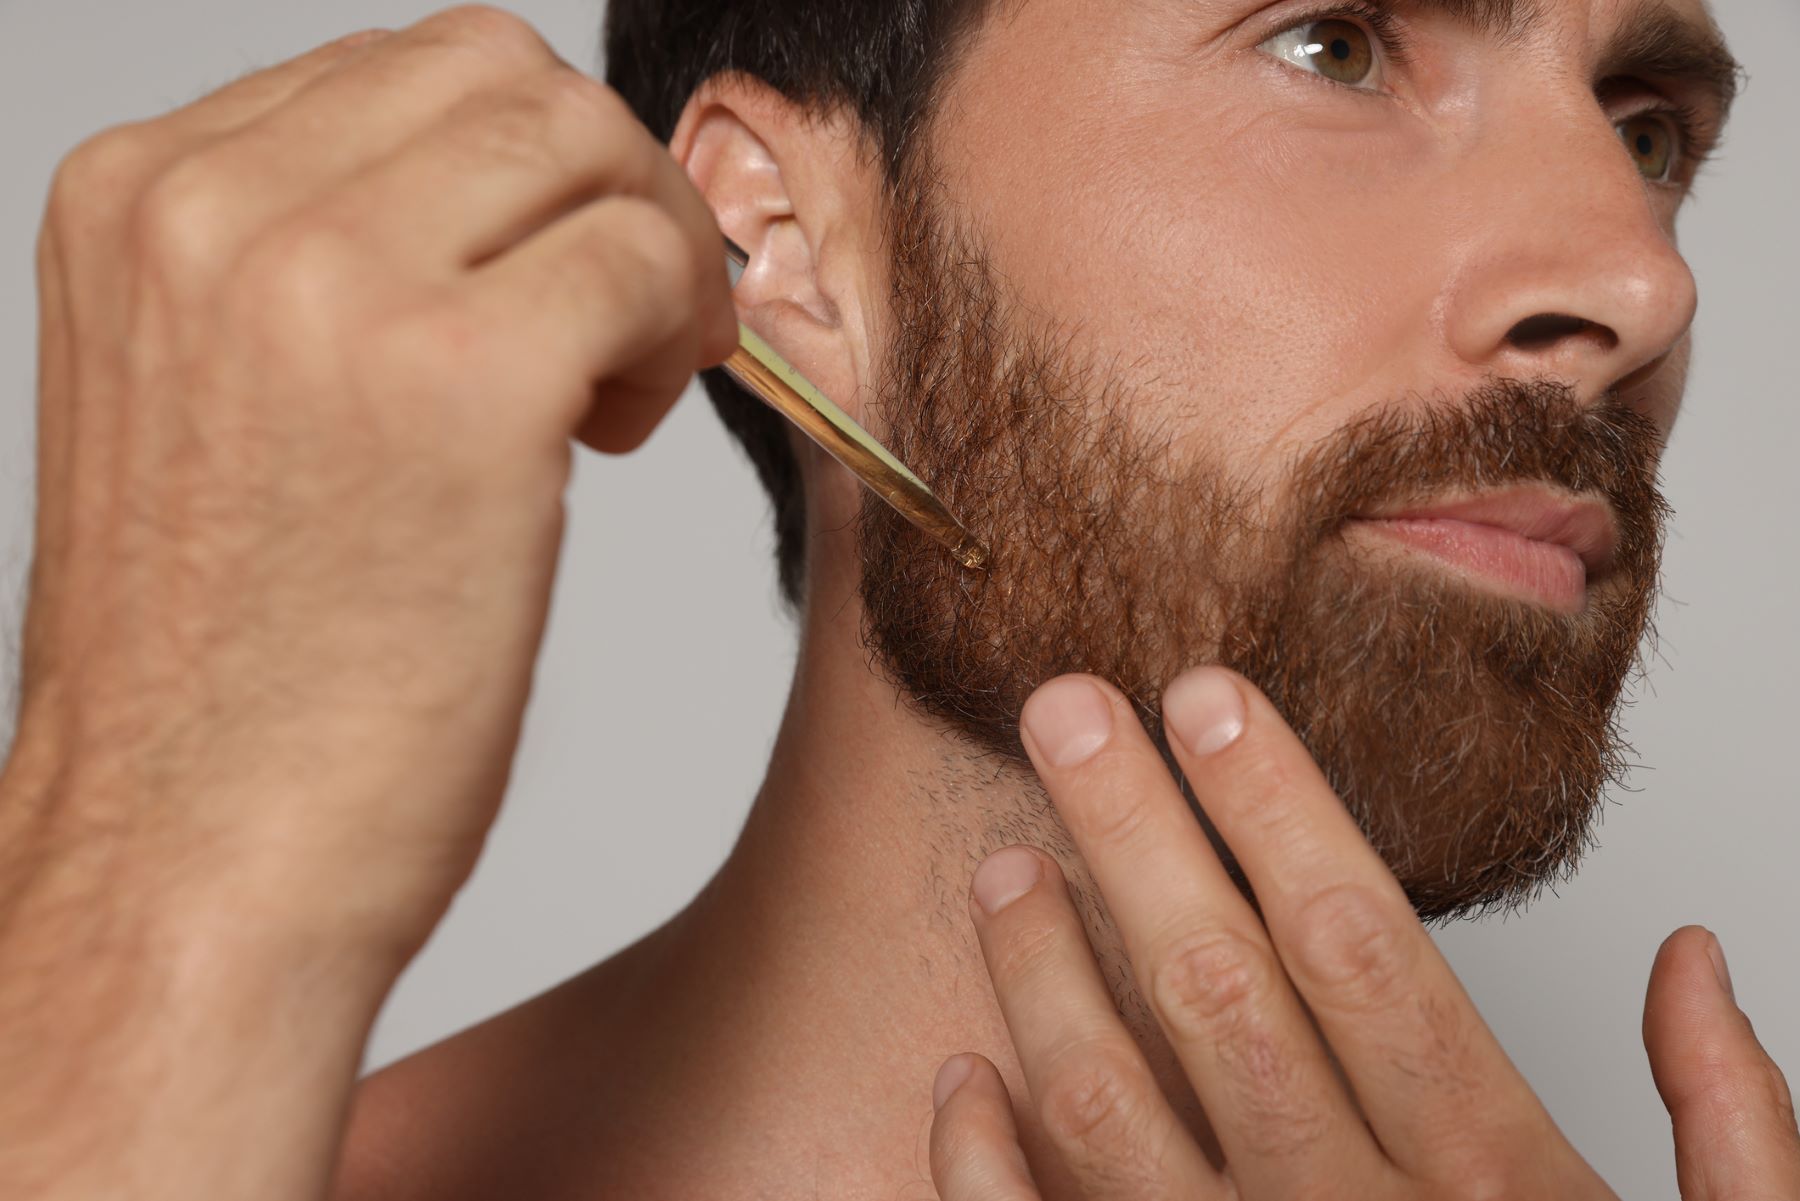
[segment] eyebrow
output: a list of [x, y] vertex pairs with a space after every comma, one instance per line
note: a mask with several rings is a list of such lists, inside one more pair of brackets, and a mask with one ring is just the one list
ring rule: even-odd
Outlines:
[[[1694, 88], [1715, 106], [1721, 122], [1737, 96], [1745, 73], [1715, 26], [1706, 18], [1695, 19], [1682, 15], [1659, 0], [1639, 0], [1623, 12], [1614, 37], [1600, 56], [1601, 79], [1642, 75]], [[1541, 0], [1405, 0], [1410, 9], [1438, 14], [1463, 26], [1510, 41], [1521, 40], [1542, 17]]]
[[1435, 13], [1478, 32], [1495, 35], [1507, 40], [1521, 38], [1542, 15], [1537, 0], [1409, 0], [1408, 6], [1417, 10]]
[[1664, 79], [1698, 90], [1715, 106], [1720, 122], [1728, 114], [1741, 86], [1745, 71], [1728, 49], [1722, 35], [1710, 21], [1686, 18], [1656, 0], [1642, 0], [1626, 10], [1617, 35], [1601, 58], [1602, 78], [1626, 75]]

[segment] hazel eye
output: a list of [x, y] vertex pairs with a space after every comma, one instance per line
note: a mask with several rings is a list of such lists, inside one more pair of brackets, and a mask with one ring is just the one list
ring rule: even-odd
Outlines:
[[1645, 114], [1620, 121], [1614, 126], [1642, 175], [1651, 181], [1664, 182], [1669, 179], [1676, 159], [1675, 137], [1668, 124], [1653, 114]]
[[1371, 35], [1361, 26], [1349, 20], [1332, 18], [1307, 22], [1276, 34], [1257, 48], [1300, 69], [1352, 87], [1374, 89], [1380, 82], [1379, 59]]

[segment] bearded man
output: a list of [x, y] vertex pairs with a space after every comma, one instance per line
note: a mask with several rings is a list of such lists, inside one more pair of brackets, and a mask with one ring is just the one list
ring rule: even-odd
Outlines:
[[[1672, 237], [1677, 210], [1729, 110], [1737, 70], [1698, 0], [1416, 0], [1307, 6], [1198, 2], [616, 0], [608, 14], [609, 91], [568, 67], [515, 17], [478, 7], [344, 40], [78, 149], [61, 169], [44, 230], [40, 507], [19, 736], [1, 784], [7, 1196], [850, 1198], [1038, 1199], [1611, 1196], [1514, 1070], [1427, 937], [1423, 923], [1518, 905], [1574, 867], [1619, 759], [1615, 711], [1651, 611], [1664, 509], [1655, 474], [1681, 395], [1695, 285]], [[557, 989], [354, 1085], [371, 1017], [468, 872], [505, 784], [555, 561], [572, 436], [608, 452], [639, 444], [697, 368], [769, 488], [801, 650], [781, 733], [746, 829], [717, 877], [672, 921]], [[1645, 1033], [1689, 1201], [1800, 1191], [1800, 1143], [1786, 1086], [1732, 1001], [1715, 939], [1691, 926], [1666, 942], [1652, 978]], [[742, 318], [896, 452], [992, 550], [985, 571], [962, 567], [719, 373]], [[720, 231], [749, 251], [749, 268], [728, 292]]]

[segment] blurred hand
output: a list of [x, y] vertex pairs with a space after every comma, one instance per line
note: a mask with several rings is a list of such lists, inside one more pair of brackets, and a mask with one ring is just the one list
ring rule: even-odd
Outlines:
[[[942, 1201], [1148, 1201], [1153, 1198], [1264, 1201], [1614, 1197], [1565, 1138], [1488, 1029], [1388, 871], [1279, 713], [1243, 678], [1207, 667], [1180, 676], [1165, 693], [1163, 714], [1179, 764], [1257, 894], [1262, 919], [1237, 890], [1125, 698], [1093, 676], [1063, 676], [1039, 688], [1023, 710], [1024, 745], [1117, 922], [1137, 978], [1203, 1107], [1219, 1146], [1211, 1158], [1178, 1120], [1116, 1010], [1053, 858], [1032, 848], [1008, 847], [987, 858], [973, 878], [970, 911], [1030, 1093], [1030, 1118], [1050, 1152], [1035, 1162], [1022, 1150], [1012, 1099], [995, 1066], [979, 1054], [952, 1056], [935, 1081], [930, 1165]], [[1673, 1119], [1682, 1196], [1688, 1201], [1770, 1201], [1800, 1197], [1800, 1137], [1787, 1087], [1713, 967], [1716, 939], [1690, 926], [1666, 940], [1652, 973], [1643, 1029], [1657, 1083]]]
[[[737, 340], [719, 230], [682, 170], [613, 92], [561, 61], [528, 25], [494, 8], [448, 10], [401, 32], [359, 34], [246, 78], [167, 116], [99, 133], [58, 168], [38, 248], [41, 312], [38, 509], [17, 739], [0, 785], [0, 1195], [118, 1195], [116, 1179], [157, 1180], [130, 1193], [272, 1197], [269, 1181], [320, 1181], [367, 1018], [469, 872], [507, 780], [558, 555], [573, 436], [612, 452], [641, 443], [697, 369], [723, 361]], [[244, 1038], [197, 999], [230, 994], [258, 1038], [290, 1017], [318, 1041], [292, 1037], [322, 1081], [259, 1081], [246, 1069]], [[228, 1129], [261, 1116], [250, 1150], [287, 1139], [304, 1172], [245, 1162], [239, 1189], [220, 1168]], [[308, 1132], [269, 1090], [321, 1105]]]
[[96, 819], [148, 825], [187, 857], [252, 863], [266, 893], [282, 883], [315, 918], [335, 922], [352, 909], [391, 936], [419, 939], [473, 857], [502, 788], [540, 635], [560, 537], [572, 433], [611, 451], [640, 443], [697, 368], [722, 359], [736, 342], [719, 232], [683, 172], [611, 91], [561, 62], [527, 25], [494, 9], [455, 9], [398, 34], [360, 34], [241, 81], [173, 115], [104, 132], [73, 152], [58, 171], [41, 240], [42, 342], [40, 511], [25, 652], [20, 773], [59, 779], [56, 802]]

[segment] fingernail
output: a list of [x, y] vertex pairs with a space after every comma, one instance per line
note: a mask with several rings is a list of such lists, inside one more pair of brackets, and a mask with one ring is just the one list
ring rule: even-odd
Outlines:
[[1008, 847], [993, 853], [980, 864], [973, 878], [972, 889], [977, 901], [986, 914], [992, 916], [1033, 887], [1042, 876], [1041, 864], [1036, 855], [1024, 847]]
[[1712, 961], [1719, 984], [1735, 1004], [1735, 994], [1726, 961], [1718, 937], [1709, 931], [1709, 940], [1707, 946], [1708, 953]]
[[1038, 688], [1027, 701], [1021, 715], [1022, 724], [1045, 759], [1054, 767], [1072, 767], [1090, 758], [1110, 739], [1113, 728], [1113, 710], [1110, 701], [1092, 681], [1084, 677], [1072, 676], [1055, 680]]
[[1188, 670], [1176, 678], [1165, 690], [1162, 701], [1162, 712], [1165, 723], [1192, 755], [1199, 757], [1213, 754], [1234, 742], [1245, 729], [1246, 711], [1241, 691], [1228, 673], [1216, 668], [1203, 667]]
[[973, 1058], [964, 1052], [951, 1057], [942, 1064], [935, 1077], [933, 1088], [933, 1098], [934, 1110], [940, 1109], [951, 1094], [969, 1078], [973, 1070]]

